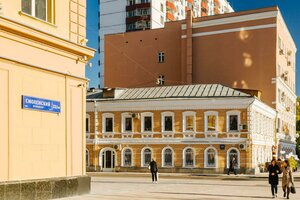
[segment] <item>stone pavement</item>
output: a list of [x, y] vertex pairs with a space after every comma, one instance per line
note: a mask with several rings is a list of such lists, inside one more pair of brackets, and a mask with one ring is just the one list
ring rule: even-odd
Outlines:
[[[64, 200], [121, 200], [139, 200], [143, 199], [150, 200], [168, 200], [172, 199], [177, 200], [194, 200], [198, 199], [209, 200], [217, 200], [221, 199], [228, 200], [246, 200], [271, 199], [271, 193], [267, 178], [242, 180], [237, 179], [233, 180], [212, 179], [200, 178], [190, 178], [176, 177], [172, 176], [168, 178], [160, 176], [159, 181], [157, 184], [151, 182], [150, 175], [146, 176], [118, 176], [109, 176], [106, 173], [106, 176], [102, 176], [92, 177], [92, 183], [91, 194], [69, 198], [64, 198]], [[298, 193], [290, 196], [290, 199], [300, 200], [300, 181], [296, 181], [296, 189]], [[279, 188], [278, 199], [284, 199], [282, 196], [283, 194], [280, 183]], [[229, 176], [234, 178], [234, 175]]]

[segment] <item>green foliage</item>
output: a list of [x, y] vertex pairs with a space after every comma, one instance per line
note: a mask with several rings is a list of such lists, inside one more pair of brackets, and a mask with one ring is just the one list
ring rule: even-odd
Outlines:
[[291, 170], [295, 170], [298, 166], [298, 164], [297, 161], [293, 158], [295, 157], [290, 157], [288, 160], [291, 168], [293, 169]]

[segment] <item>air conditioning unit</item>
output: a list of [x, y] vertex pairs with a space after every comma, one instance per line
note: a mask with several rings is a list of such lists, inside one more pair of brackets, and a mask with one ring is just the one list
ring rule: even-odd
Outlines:
[[248, 128], [247, 124], [239, 124], [240, 131], [241, 130], [247, 130]]
[[245, 150], [246, 148], [246, 144], [242, 143], [240, 144], [239, 145], [239, 149], [241, 150]]
[[140, 114], [138, 113], [132, 113], [131, 116], [132, 118], [136, 118], [139, 119], [140, 118]]

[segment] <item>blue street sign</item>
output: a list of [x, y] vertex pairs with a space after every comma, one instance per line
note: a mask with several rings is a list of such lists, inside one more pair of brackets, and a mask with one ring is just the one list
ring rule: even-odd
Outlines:
[[22, 95], [22, 107], [23, 109], [27, 109], [43, 111], [56, 113], [60, 113], [61, 109], [60, 102], [46, 99], [39, 98], [28, 96]]

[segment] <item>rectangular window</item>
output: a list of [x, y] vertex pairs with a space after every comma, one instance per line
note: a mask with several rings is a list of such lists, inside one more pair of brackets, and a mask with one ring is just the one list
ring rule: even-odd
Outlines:
[[105, 132], [113, 132], [113, 118], [106, 118], [105, 121]]
[[86, 132], [89, 132], [89, 118], [86, 118]]
[[194, 131], [194, 116], [186, 116], [186, 125], [185, 130], [188, 131]]
[[144, 131], [152, 131], [152, 118], [153, 117], [148, 116], [144, 117]]
[[26, 13], [32, 16], [48, 22], [53, 23], [53, 6], [53, 0], [22, 0], [22, 12]]
[[229, 131], [238, 131], [238, 115], [230, 115], [229, 118]]
[[216, 131], [216, 116], [214, 115], [210, 115], [208, 116], [207, 117], [207, 130], [210, 131]]
[[130, 6], [135, 4], [135, 0], [127, 0], [127, 5]]
[[165, 122], [164, 127], [164, 131], [173, 131], [173, 117], [171, 116], [165, 116], [164, 119], [164, 124]]
[[164, 12], [164, 6], [161, 2], [161, 12], [165, 13]]
[[158, 61], [159, 63], [163, 63], [165, 60], [165, 53], [163, 52], [159, 52], [158, 55]]
[[156, 81], [157, 85], [164, 85], [165, 83], [165, 79], [164, 75], [160, 75], [157, 79], [157, 83]]
[[125, 120], [125, 131], [128, 132], [132, 132], [132, 118], [130, 117], [126, 117]]
[[165, 17], [161, 16], [160, 21], [160, 22], [163, 26], [164, 22], [164, 18]]

